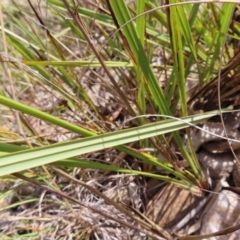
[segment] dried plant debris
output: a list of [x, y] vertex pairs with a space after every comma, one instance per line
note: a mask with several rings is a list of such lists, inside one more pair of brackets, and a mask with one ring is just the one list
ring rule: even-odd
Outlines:
[[[56, 237], [59, 239], [64, 236], [69, 236], [65, 239], [72, 239], [82, 232], [87, 231], [91, 239], [146, 239], [146, 233], [136, 229], [142, 229], [137, 223], [111, 205], [106, 202], [90, 191], [79, 185], [72, 183], [63, 178], [58, 178], [56, 181], [63, 192], [81, 202], [84, 206], [73, 204], [69, 205], [69, 202], [54, 194], [32, 186], [30, 183], [19, 182], [12, 187], [13, 191], [6, 196], [1, 202], [1, 210], [0, 235], [5, 236], [21, 236], [21, 234], [34, 233], [42, 235], [46, 239]], [[111, 199], [118, 203], [132, 206], [137, 209], [143, 208], [142, 193], [143, 186], [139, 185], [138, 177], [119, 175], [113, 175], [102, 177], [98, 177], [94, 174], [88, 173], [95, 177], [85, 181], [85, 183], [97, 189]], [[105, 213], [108, 215], [114, 217], [117, 221], [103, 217]], [[118, 222], [118, 220], [125, 222], [134, 228], [127, 227]], [[96, 209], [104, 214], [98, 214], [90, 209]], [[76, 176], [79, 176], [78, 171]]]

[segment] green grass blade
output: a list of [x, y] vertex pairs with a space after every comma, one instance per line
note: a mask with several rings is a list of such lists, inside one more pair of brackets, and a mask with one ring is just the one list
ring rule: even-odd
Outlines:
[[165, 120], [163, 121], [145, 125], [140, 127], [120, 131], [87, 138], [79, 140], [72, 141], [66, 142], [68, 143], [55, 144], [51, 146], [37, 148], [37, 149], [26, 150], [19, 152], [0, 157], [0, 175], [4, 175], [41, 165], [47, 164], [67, 158], [72, 157], [91, 152], [101, 150], [107, 148], [121, 145], [127, 143], [137, 141], [148, 138], [174, 131], [184, 128], [188, 127], [188, 122], [194, 123], [198, 122], [215, 115], [218, 112], [212, 112], [207, 114], [184, 118], [184, 122], [175, 120]]
[[210, 59], [209, 68], [207, 69], [205, 77], [206, 77], [207, 81], [211, 79], [212, 78], [212, 74], [216, 65], [217, 62], [218, 64], [218, 61], [221, 49], [222, 49], [225, 38], [225, 35], [227, 31], [228, 33], [228, 28], [231, 21], [233, 12], [235, 7], [235, 4], [229, 3], [224, 3], [220, 11], [220, 19], [219, 21], [220, 27], [218, 31], [217, 30], [213, 38], [212, 45], [213, 46], [211, 46], [214, 51], [213, 54]]
[[[70, 158], [62, 160], [52, 163], [53, 164], [57, 166], [68, 167], [72, 167], [85, 168], [102, 170], [107, 171], [113, 171], [131, 174], [137, 174], [136, 171], [132, 171], [131, 169], [122, 168], [112, 165], [101, 163], [95, 162], [88, 160], [76, 158]], [[168, 172], [173, 175], [179, 179], [183, 179], [184, 181], [189, 182], [189, 181], [184, 175], [179, 172], [174, 170], [174, 168], [170, 163], [162, 162], [158, 159], [152, 156], [146, 156], [149, 154], [143, 153], [139, 153], [142, 155], [145, 155], [147, 160], [146, 162], [162, 169]], [[4, 143], [0, 143], [0, 156], [4, 156], [8, 153], [18, 152], [20, 151], [27, 150], [27, 148], [9, 144]], [[164, 176], [152, 174], [151, 176], [147, 175], [150, 174], [147, 172], [137, 171], [140, 175], [157, 178], [157, 179], [170, 181], [172, 183], [178, 183], [179, 181], [175, 179]], [[144, 157], [139, 157], [136, 153], [135, 157], [137, 157], [140, 159]]]
[[158, 106], [160, 113], [166, 114], [170, 115], [170, 111], [168, 106], [161, 88], [160, 87], [158, 82], [154, 75], [153, 71], [150, 65], [142, 44], [140, 40], [134, 24], [130, 21], [131, 17], [129, 12], [123, 0], [116, 1], [112, 0], [110, 2], [120, 26], [125, 25], [123, 24], [129, 23], [123, 27], [122, 30], [134, 55], [136, 61], [136, 65], [140, 67], [145, 77], [146, 81], [155, 103]]

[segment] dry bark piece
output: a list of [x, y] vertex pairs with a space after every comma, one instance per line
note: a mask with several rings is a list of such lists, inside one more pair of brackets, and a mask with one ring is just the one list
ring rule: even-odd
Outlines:
[[[217, 197], [211, 208], [209, 210], [202, 218], [202, 225], [200, 233], [200, 235], [204, 235], [216, 232], [232, 226], [236, 225], [240, 223], [240, 206], [239, 195], [231, 191], [225, 190], [223, 190]], [[223, 240], [230, 239], [234, 240], [236, 239], [240, 239], [240, 230], [239, 230], [227, 235], [208, 238], [211, 240]]]
[[164, 227], [169, 228], [173, 226], [178, 222], [191, 210], [203, 199], [194, 195], [188, 190], [178, 188], [171, 184], [167, 184], [151, 199], [147, 205], [146, 210], [146, 216], [156, 224]]
[[197, 156], [198, 156], [198, 160], [207, 168], [208, 168], [210, 175], [211, 179], [216, 180], [218, 180], [222, 178], [223, 177], [228, 177], [230, 174], [232, 172], [234, 163], [233, 162], [234, 159], [231, 153], [230, 152], [215, 154], [203, 149], [204, 150], [201, 150]]
[[234, 165], [232, 174], [233, 178], [233, 181], [236, 187], [240, 187], [240, 164], [238, 159]]

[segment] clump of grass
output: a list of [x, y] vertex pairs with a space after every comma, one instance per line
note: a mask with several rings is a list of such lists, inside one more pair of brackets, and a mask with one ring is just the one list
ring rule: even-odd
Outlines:
[[[208, 190], [209, 184], [199, 164], [190, 140], [187, 148], [180, 131], [217, 114], [218, 110], [193, 116], [189, 116], [189, 99], [195, 101], [199, 89], [212, 81], [217, 74], [220, 53], [225, 49], [224, 56], [229, 60], [233, 55], [233, 46], [225, 41], [227, 36], [235, 35], [229, 28], [235, 5], [227, 3], [222, 6], [212, 3], [200, 5], [196, 3], [180, 4], [169, 2], [170, 6], [158, 6], [155, 2], [141, 1], [129, 4], [124, 1], [112, 1], [78, 4], [67, 1], [50, 0], [34, 6], [30, 1], [26, 5], [14, 2], [10, 5], [1, 4], [1, 29], [4, 52], [0, 53], [3, 69], [2, 84], [0, 98], [2, 117], [0, 173], [3, 179], [10, 174], [33, 184], [39, 189], [46, 189], [39, 199], [39, 206], [43, 206], [42, 198], [47, 210], [42, 212], [56, 216], [53, 225], [46, 223], [54, 220], [50, 216], [44, 225], [38, 225], [37, 229], [50, 228], [49, 234], [55, 234], [60, 237], [66, 230], [73, 239], [75, 235], [100, 237], [105, 240], [110, 233], [118, 238], [123, 234], [121, 227], [128, 229], [127, 235], [142, 237], [156, 233], [168, 239], [170, 236], [168, 232], [148, 221], [144, 221], [132, 208], [144, 211], [146, 201], [143, 197], [149, 179], [154, 178], [162, 182], [168, 182], [199, 195], [204, 195], [204, 190]], [[111, 227], [105, 228], [101, 222], [101, 214], [107, 223], [118, 229], [115, 234]], [[178, 167], [181, 160], [186, 160], [190, 168], [182, 170]], [[49, 210], [50, 204], [46, 200], [53, 197], [54, 213]], [[188, 89], [192, 79], [199, 88]], [[70, 223], [74, 220], [75, 225], [80, 227], [76, 230]], [[212, 20], [210, 25], [206, 16], [211, 16]], [[62, 230], [57, 230], [58, 223], [62, 226]], [[30, 214], [36, 206], [31, 205]], [[125, 209], [132, 205], [131, 211]], [[157, 63], [152, 62], [157, 56]], [[222, 62], [222, 67], [228, 62]], [[61, 208], [60, 214], [56, 209]], [[130, 224], [134, 220], [136, 225]]]

